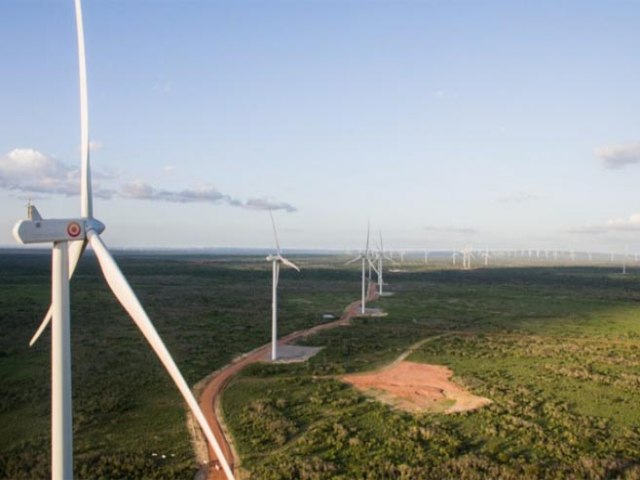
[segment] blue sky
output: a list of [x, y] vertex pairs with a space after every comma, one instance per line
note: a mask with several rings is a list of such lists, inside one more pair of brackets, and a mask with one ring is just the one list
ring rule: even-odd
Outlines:
[[[640, 167], [640, 62], [638, 58], [640, 1], [328, 1], [84, 0], [94, 172], [95, 216], [107, 224], [104, 239], [113, 246], [268, 246], [273, 243], [266, 206], [274, 207], [283, 247], [355, 248], [364, 242], [367, 218], [393, 248], [521, 247], [640, 251], [640, 207], [637, 202]], [[24, 204], [30, 196], [45, 217], [70, 217], [78, 214], [79, 133], [75, 26], [72, 0], [6, 0], [0, 3], [0, 54], [4, 64], [0, 88], [0, 245], [13, 245], [12, 225], [25, 214]]]

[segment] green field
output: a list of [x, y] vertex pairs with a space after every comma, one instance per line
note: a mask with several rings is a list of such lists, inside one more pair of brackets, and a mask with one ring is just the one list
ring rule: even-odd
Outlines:
[[[170, 379], [141, 335], [108, 289], [92, 256], [85, 255], [71, 284], [74, 434], [74, 458], [76, 475], [81, 478], [193, 478], [197, 468], [185, 423], [185, 404]], [[262, 258], [241, 258], [133, 255], [115, 256], [190, 386], [237, 356], [270, 341], [271, 265]], [[29, 255], [0, 255], [0, 474], [0, 478], [45, 478], [49, 476], [50, 428], [50, 336], [48, 329], [34, 348], [28, 348], [28, 342], [46, 312], [50, 297], [50, 256], [45, 254]], [[360, 290], [353, 272], [344, 272], [302, 259], [303, 274], [287, 270], [281, 272], [279, 331], [283, 334], [317, 324], [325, 312], [339, 314]]]
[[[328, 330], [306, 340], [306, 344], [326, 347], [308, 363], [287, 365], [253, 364], [232, 382], [222, 399], [226, 418], [241, 455], [243, 469], [255, 479], [582, 478], [640, 478], [640, 348], [640, 272], [632, 269], [626, 276], [605, 267], [503, 268], [454, 271], [415, 265], [402, 273], [384, 273], [394, 295], [377, 301], [388, 317], [355, 319], [351, 326]], [[149, 347], [105, 286], [94, 258], [84, 258], [72, 283], [72, 325], [75, 469], [79, 478], [193, 478], [196, 468], [186, 427], [184, 403]], [[270, 341], [270, 264], [259, 258], [149, 255], [120, 255], [117, 259], [191, 386], [236, 356]], [[48, 476], [50, 383], [49, 332], [30, 350], [27, 345], [49, 304], [50, 264], [49, 255], [6, 255], [0, 256], [0, 478], [44, 478]], [[478, 411], [449, 415], [410, 415], [369, 399], [338, 380], [339, 374], [381, 368], [420, 340], [437, 336], [409, 356], [410, 360], [451, 366], [458, 381], [495, 403]], [[297, 258], [303, 273], [283, 270], [280, 287], [280, 333], [284, 334], [319, 323], [324, 312], [338, 313], [359, 295], [359, 268], [343, 268], [341, 258]]]

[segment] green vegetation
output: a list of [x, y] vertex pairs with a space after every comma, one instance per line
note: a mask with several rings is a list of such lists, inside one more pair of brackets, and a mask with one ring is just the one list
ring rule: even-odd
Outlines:
[[[637, 342], [640, 334], [640, 278], [635, 271], [624, 277], [602, 268], [524, 268], [460, 271], [410, 271], [386, 276], [396, 294], [378, 302], [390, 315], [382, 319], [357, 319], [352, 326], [320, 333], [307, 342], [327, 347], [306, 365], [258, 366], [250, 367], [231, 384], [224, 397], [224, 409], [243, 460], [243, 467], [255, 478], [266, 479], [513, 478], [640, 478], [640, 392], [640, 348]], [[455, 371], [455, 379], [477, 394], [493, 399], [493, 404], [480, 410], [450, 415], [436, 414], [411, 415], [370, 400], [340, 381], [336, 374], [377, 368], [397, 357], [417, 340], [447, 333], [423, 345], [407, 360], [447, 365]]]
[[[148, 345], [106, 286], [94, 258], [89, 253], [81, 262], [71, 285], [75, 472], [79, 478], [193, 478], [196, 468], [185, 422], [185, 407], [181, 397]], [[271, 266], [261, 258], [131, 255], [117, 255], [118, 261], [188, 382], [192, 385], [236, 356], [268, 342], [270, 337]], [[50, 336], [48, 329], [33, 349], [28, 347], [28, 342], [45, 313], [50, 300], [50, 256], [43, 254], [0, 254], [0, 478], [45, 478], [49, 477], [50, 427]], [[302, 274], [285, 270], [281, 273], [279, 326], [281, 335], [319, 323], [323, 312], [338, 314], [359, 290], [352, 273], [314, 264], [302, 259]]]
[[[384, 274], [395, 295], [376, 302], [390, 315], [380, 318], [356, 318], [351, 325], [321, 332], [304, 343], [326, 347], [306, 364], [254, 364], [234, 379], [223, 397], [224, 414], [235, 438], [244, 469], [255, 479], [578, 478], [640, 478], [640, 344], [640, 276], [636, 270], [625, 276], [604, 268], [502, 268], [461, 272], [412, 266], [406, 272]], [[106, 287], [93, 257], [84, 258], [72, 283], [72, 308], [75, 468], [79, 478], [193, 478], [195, 467], [181, 397], [141, 336]], [[179, 256], [120, 254], [119, 262], [190, 385], [238, 355], [270, 341], [270, 265], [260, 258]], [[0, 255], [0, 478], [44, 478], [48, 477], [50, 384], [49, 331], [32, 350], [27, 344], [49, 304], [50, 260], [48, 254]], [[456, 380], [494, 403], [477, 411], [457, 414], [408, 414], [371, 400], [338, 379], [341, 374], [381, 368], [421, 340], [431, 337], [407, 359], [452, 367]], [[281, 271], [279, 330], [282, 335], [321, 322], [322, 312], [338, 314], [359, 295], [358, 268], [346, 269], [335, 259], [298, 259], [304, 272]]]

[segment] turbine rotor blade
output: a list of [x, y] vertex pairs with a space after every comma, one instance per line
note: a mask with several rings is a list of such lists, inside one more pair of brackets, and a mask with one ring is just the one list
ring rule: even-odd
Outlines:
[[[69, 252], [69, 279], [71, 279], [79, 261], [83, 253], [87, 243], [85, 240], [79, 241], [69, 242], [68, 246]], [[30, 347], [34, 345], [49, 324], [52, 318], [52, 307], [50, 306], [43, 320], [35, 333], [29, 343]]]
[[271, 208], [269, 211], [270, 216], [276, 244], [277, 251], [277, 255], [280, 256], [281, 250], [280, 252], [280, 247], [278, 239], [277, 230], [275, 224], [275, 223]]
[[82, 217], [93, 217], [91, 177], [90, 169], [89, 148], [89, 133], [88, 100], [87, 75], [83, 21], [81, 0], [75, 0], [76, 23], [78, 47], [80, 100], [81, 148], [81, 213]]
[[363, 257], [360, 255], [352, 259], [345, 263], [345, 265], [348, 265], [356, 262], [357, 261], [358, 261]]
[[300, 268], [292, 262], [289, 260], [285, 258], [280, 256], [279, 259], [283, 264], [300, 272]]
[[378, 270], [370, 258], [367, 259], [370, 266], [376, 273], [378, 275], [379, 275], [379, 271]]
[[370, 230], [370, 224], [368, 220], [367, 227], [367, 233], [366, 242], [365, 255], [367, 255], [368, 257], [369, 249]]
[[233, 480], [234, 476], [210, 427], [190, 389], [135, 294], [102, 240], [93, 230], [88, 230], [87, 235], [90, 243], [97, 257], [104, 276], [110, 288], [118, 300], [134, 321], [170, 375], [198, 422], [215, 453], [228, 479]]

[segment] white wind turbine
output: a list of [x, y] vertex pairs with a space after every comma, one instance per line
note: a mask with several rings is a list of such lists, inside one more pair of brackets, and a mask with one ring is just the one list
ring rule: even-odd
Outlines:
[[361, 302], [361, 314], [365, 314], [366, 306], [366, 262], [372, 263], [369, 257], [369, 245], [370, 227], [368, 222], [367, 229], [367, 233], [365, 251], [360, 253], [354, 258], [345, 264], [348, 265], [354, 263], [359, 260], [361, 260], [362, 267]]
[[384, 283], [383, 278], [383, 262], [385, 258], [391, 262], [396, 263], [391, 256], [385, 255], [383, 244], [383, 239], [380, 231], [379, 230], [380, 252], [378, 259], [378, 278], [379, 296], [383, 296], [383, 287]]
[[271, 209], [269, 212], [273, 229], [277, 252], [275, 255], [270, 255], [266, 257], [266, 260], [272, 262], [272, 345], [271, 360], [274, 361], [277, 359], [277, 288], [279, 279], [280, 265], [283, 264], [292, 268], [300, 272], [299, 267], [292, 262], [282, 256], [279, 243], [273, 215]]
[[487, 266], [489, 265], [489, 259], [490, 255], [489, 253], [489, 249], [487, 248], [483, 254], [484, 261], [484, 265]]
[[470, 247], [466, 246], [463, 250], [463, 269], [467, 270], [471, 269], [471, 260], [474, 256]]
[[51, 442], [51, 470], [53, 480], [73, 478], [73, 445], [69, 281], [87, 245], [92, 247], [108, 285], [120, 303], [131, 317], [157, 355], [176, 385], [191, 410], [218, 458], [228, 479], [234, 479], [233, 474], [194, 396], [136, 296], [100, 236], [106, 226], [93, 216], [93, 209], [89, 152], [87, 79], [81, 0], [75, 0], [76, 24], [78, 45], [81, 131], [81, 216], [64, 219], [43, 219], [36, 208], [30, 204], [28, 208], [28, 218], [17, 223], [12, 231], [17, 241], [24, 244], [52, 242], [52, 288], [51, 305], [42, 323], [29, 344], [33, 345], [47, 325], [51, 322], [51, 369], [52, 373]]

